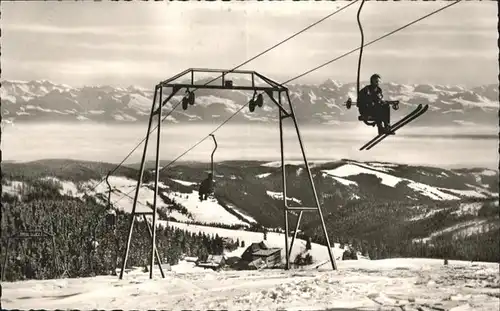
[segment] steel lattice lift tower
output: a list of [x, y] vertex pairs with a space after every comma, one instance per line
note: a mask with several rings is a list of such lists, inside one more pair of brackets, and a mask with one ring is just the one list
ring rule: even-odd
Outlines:
[[[140, 167], [140, 171], [137, 183], [129, 227], [126, 248], [122, 258], [122, 265], [119, 277], [121, 280], [126, 266], [132, 235], [135, 216], [145, 214], [136, 212], [137, 201], [142, 182], [149, 138], [154, 116], [158, 117], [155, 165], [155, 174], [153, 210], [148, 214], [152, 215], [151, 246], [150, 266], [149, 271], [152, 279], [155, 255], [161, 271], [160, 260], [156, 248], [156, 225], [157, 199], [159, 179], [159, 171], [162, 113], [162, 109], [166, 103], [182, 89], [186, 89], [186, 94], [182, 100], [182, 106], [184, 110], [195, 103], [194, 93], [193, 89], [207, 89], [253, 91], [254, 95], [249, 104], [249, 108], [252, 113], [256, 107], [263, 107], [263, 93], [278, 107], [279, 113], [280, 146], [281, 152], [282, 187], [285, 229], [285, 241], [286, 263], [285, 269], [290, 269], [290, 257], [293, 244], [296, 238], [303, 212], [317, 212], [320, 218], [326, 242], [330, 260], [333, 270], [337, 269], [320, 205], [310, 168], [306, 156], [298, 124], [290, 98], [288, 88], [254, 71], [238, 70], [204, 69], [188, 69], [156, 85]], [[295, 128], [305, 166], [315, 200], [316, 206], [310, 207], [289, 207], [286, 200], [287, 196], [283, 133], [283, 120], [291, 117]], [[220, 77], [218, 84], [197, 84], [194, 77], [198, 73], [212, 74], [218, 73]], [[289, 246], [289, 229], [288, 212], [300, 211], [292, 239]], [[234, 85], [232, 80], [228, 79], [228, 75], [243, 75], [250, 76], [251, 85], [243, 86]], [[163, 88], [171, 88], [170, 94], [163, 100]], [[288, 102], [289, 110], [283, 105], [282, 101]], [[175, 82], [175, 81], [184, 77], [184, 82]], [[258, 91], [264, 92], [257, 95]], [[261, 82], [257, 86], [256, 82]]]

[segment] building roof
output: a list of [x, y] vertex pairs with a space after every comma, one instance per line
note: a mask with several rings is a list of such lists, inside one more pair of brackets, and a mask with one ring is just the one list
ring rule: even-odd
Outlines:
[[254, 243], [251, 244], [247, 249], [248, 250], [249, 248], [252, 253], [262, 249], [259, 244], [259, 243], [254, 242]]
[[197, 265], [197, 266], [204, 267], [209, 267], [213, 268], [214, 267], [218, 267], [223, 265], [225, 261], [225, 257], [222, 255], [209, 255], [207, 259], [208, 260], [198, 262]]
[[279, 251], [281, 251], [281, 248], [271, 248], [269, 249], [262, 249], [252, 253], [252, 255], [257, 256], [269, 256]]
[[204, 262], [216, 262], [218, 263], [223, 261], [224, 260], [224, 256], [222, 255], [209, 255], [206, 261]]
[[271, 248], [266, 241], [261, 241], [259, 244], [260, 249], [271, 249]]

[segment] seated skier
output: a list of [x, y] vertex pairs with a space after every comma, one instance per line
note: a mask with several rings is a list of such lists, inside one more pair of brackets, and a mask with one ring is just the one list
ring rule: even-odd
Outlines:
[[365, 120], [373, 119], [377, 125], [379, 135], [385, 133], [393, 135], [396, 133], [390, 131], [390, 105], [386, 103], [383, 99], [382, 89], [379, 86], [381, 79], [380, 75], [374, 73], [370, 78], [370, 84], [361, 89], [358, 98], [358, 107], [361, 118]]
[[199, 188], [199, 197], [200, 201], [207, 200], [209, 194], [210, 195], [213, 191], [213, 176], [210, 172], [210, 174], [208, 174], [207, 178], [202, 181]]

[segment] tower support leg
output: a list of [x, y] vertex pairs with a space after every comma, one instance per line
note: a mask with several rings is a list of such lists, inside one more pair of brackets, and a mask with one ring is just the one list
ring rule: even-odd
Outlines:
[[[279, 110], [279, 116], [280, 138], [281, 162], [282, 177], [283, 199], [284, 214], [285, 226], [285, 249], [286, 263], [285, 270], [290, 270], [290, 254], [288, 241], [289, 233], [288, 212], [286, 198], [286, 169], [284, 159], [284, 152], [283, 129], [283, 114], [281, 110]], [[281, 100], [281, 92], [279, 97]]]
[[[154, 188], [153, 209], [152, 221], [151, 238], [150, 272], [150, 280], [153, 276], [153, 272], [154, 262], [156, 251], [156, 234], [157, 228], [156, 224], [157, 212], [157, 199], [158, 195], [159, 173], [160, 147], [161, 135], [162, 111], [161, 107], [162, 99], [162, 86], [159, 89], [159, 103], [160, 103], [157, 115], [158, 116], [157, 135], [156, 149], [155, 170], [155, 184]], [[161, 261], [157, 263], [161, 266]], [[163, 272], [161, 270], [163, 276], [164, 278]]]
[[144, 173], [145, 158], [146, 158], [148, 143], [151, 130], [152, 123], [153, 117], [157, 96], [158, 91], [158, 87], [156, 87], [154, 95], [153, 102], [149, 119], [147, 132], [144, 144], [144, 149], [139, 170], [140, 170], [139, 176], [137, 182], [135, 194], [131, 213], [127, 240], [126, 247], [125, 251], [122, 257], [122, 264], [119, 279], [123, 279], [123, 274], [125, 269], [129, 253], [134, 223], [135, 219], [135, 215], [138, 197], [139, 191], [141, 187]]
[[[146, 136], [144, 143], [144, 148], [140, 165], [139, 174], [136, 187], [128, 233], [126, 248], [122, 257], [122, 265], [119, 279], [123, 279], [123, 273], [125, 269], [129, 253], [133, 229], [136, 214], [136, 209], [139, 191], [141, 187], [144, 174], [145, 162], [149, 140], [151, 132], [151, 128], [154, 114], [158, 114], [157, 139], [155, 161], [156, 166], [155, 177], [155, 185], [152, 214], [152, 229], [150, 228], [148, 223], [146, 223], [150, 232], [151, 244], [150, 271], [150, 278], [152, 278], [154, 261], [155, 257], [156, 257], [162, 276], [165, 277], [161, 266], [160, 259], [157, 252], [155, 243], [156, 235], [157, 198], [159, 181], [159, 173], [160, 145], [161, 138], [162, 108], [180, 89], [180, 87], [174, 86], [171, 93], [166, 99], [162, 101], [163, 86], [157, 85], [155, 90]], [[159, 98], [158, 104], [158, 108], [155, 110], [157, 98]], [[147, 221], [147, 220], [144, 216], [144, 220]]]
[[[324, 220], [313, 178], [306, 155], [304, 146], [298, 124], [290, 98], [288, 92], [285, 91], [290, 110], [290, 117], [292, 118], [299, 143], [306, 170], [314, 197], [317, 210], [320, 218], [329, 256], [333, 270], [337, 270], [337, 267], [331, 246], [326, 226]], [[289, 269], [289, 259], [293, 248], [288, 249], [288, 210], [286, 200], [286, 178], [283, 151], [283, 133], [282, 115], [280, 110], [280, 129], [281, 151], [281, 157], [283, 177], [283, 197], [285, 208], [285, 239], [287, 258], [287, 269]], [[302, 214], [302, 210], [297, 221], [297, 222], [292, 243], [296, 237]], [[281, 102], [281, 95], [279, 99]]]

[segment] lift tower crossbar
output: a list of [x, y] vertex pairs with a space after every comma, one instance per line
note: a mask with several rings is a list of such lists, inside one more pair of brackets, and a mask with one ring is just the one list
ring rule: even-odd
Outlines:
[[[183, 99], [183, 109], [187, 109], [188, 105], [195, 105], [194, 91], [202, 89], [253, 91], [254, 98], [250, 101], [250, 111], [263, 105], [263, 93], [267, 96], [274, 105], [278, 107], [279, 112], [278, 116], [280, 136], [283, 204], [284, 211], [286, 264], [285, 269], [290, 269], [290, 255], [304, 210], [310, 212], [316, 211], [320, 218], [328, 252], [333, 270], [338, 269], [333, 255], [322, 211], [319, 202], [311, 171], [308, 163], [302, 138], [290, 98], [288, 88], [277, 82], [254, 71], [240, 70], [205, 69], [191, 68], [157, 84], [155, 89], [142, 157], [129, 226], [128, 238], [125, 251], [122, 258], [122, 268], [119, 278], [122, 279], [129, 252], [135, 215], [139, 214], [136, 209], [139, 192], [144, 174], [148, 143], [154, 116], [157, 116], [157, 131], [155, 165], [155, 179], [152, 218], [152, 223], [150, 267], [150, 278], [152, 278], [156, 248], [155, 240], [158, 186], [161, 169], [159, 165], [160, 153], [162, 111], [165, 104], [173, 98], [181, 89], [185, 89], [188, 96]], [[288, 207], [286, 200], [287, 197], [283, 131], [284, 131], [283, 120], [288, 118], [292, 119], [296, 134], [299, 142], [306, 171], [308, 175], [311, 189], [314, 196], [315, 206], [311, 207]], [[300, 211], [295, 227], [294, 235], [289, 246], [289, 227], [288, 214], [298, 210]], [[197, 78], [196, 74], [219, 74], [219, 78], [209, 82], [204, 82], [205, 78]], [[238, 82], [245, 81], [248, 85], [239, 85], [228, 75], [247, 76], [238, 78]], [[171, 89], [170, 94], [163, 100], [164, 88]], [[281, 104], [284, 99], [288, 104], [288, 110]], [[256, 95], [258, 100], [254, 101]], [[257, 95], [259, 91], [263, 92]]]

